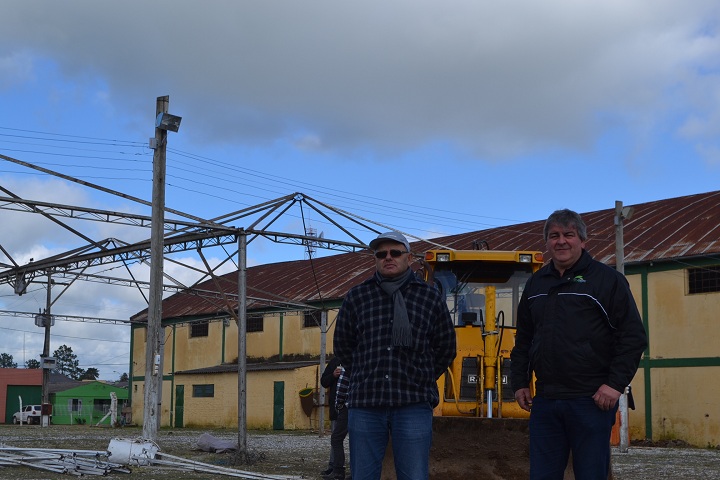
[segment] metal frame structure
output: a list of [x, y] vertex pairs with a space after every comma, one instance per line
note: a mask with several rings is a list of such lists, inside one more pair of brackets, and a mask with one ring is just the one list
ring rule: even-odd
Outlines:
[[[238, 369], [239, 451], [247, 454], [245, 414], [245, 346], [247, 287], [245, 282], [247, 245], [261, 237], [274, 242], [343, 252], [353, 252], [368, 248], [351, 230], [351, 225], [375, 234], [392, 228], [326, 204], [302, 193], [297, 192], [211, 219], [204, 219], [174, 209], [164, 208], [162, 222], [162, 260], [170, 260], [169, 255], [177, 252], [196, 251], [205, 264], [205, 271], [177, 262], [204, 274], [193, 286], [185, 286], [170, 277], [171, 284], [161, 283], [161, 290], [167, 292], [185, 292], [222, 299], [229, 305], [227, 294], [198, 289], [194, 287], [208, 278], [218, 278], [201, 253], [203, 249], [233, 244], [237, 246], [222, 263], [238, 257], [238, 276], [237, 312], [228, 311], [238, 321]], [[130, 272], [129, 263], [151, 263], [153, 238], [135, 242], [127, 242], [114, 238], [95, 240], [62, 221], [66, 219], [90, 221], [152, 229], [154, 217], [21, 198], [0, 185], [0, 190], [8, 196], [0, 196], [0, 210], [39, 214], [82, 239], [85, 244], [72, 250], [46, 258], [32, 260], [24, 265], [18, 264], [0, 243], [0, 250], [8, 260], [0, 263], [0, 283], [12, 286], [16, 294], [22, 295], [30, 283], [47, 283], [47, 305], [44, 314], [49, 319], [51, 306], [76, 280], [101, 282], [153, 290], [153, 282], [137, 281]], [[303, 216], [306, 208], [330, 222], [347, 239], [336, 239], [272, 230], [272, 226], [293, 208], [299, 208]], [[0, 159], [23, 166], [147, 206], [153, 203], [0, 154]], [[255, 301], [294, 310], [315, 308], [289, 299], [253, 297]], [[117, 278], [90, 271], [95, 267], [117, 263], [124, 264], [130, 278]], [[157, 412], [153, 407], [148, 430], [144, 429], [144, 436], [153, 439], [157, 432]], [[54, 277], [70, 280], [54, 300], [50, 291]], [[45, 351], [49, 349], [50, 325], [47, 321]], [[325, 342], [323, 337], [320, 362], [324, 362]], [[91, 319], [103, 323], [119, 322], [111, 319]], [[155, 356], [148, 341], [147, 358]], [[250, 224], [245, 227], [233, 226], [242, 220]], [[4, 312], [21, 317], [24, 312]], [[54, 316], [62, 320], [70, 320], [71, 316]], [[75, 317], [74, 321], [91, 321], [83, 317]], [[178, 218], [164, 219], [164, 213]], [[149, 416], [146, 398], [145, 417]], [[160, 266], [160, 274], [169, 279]]]

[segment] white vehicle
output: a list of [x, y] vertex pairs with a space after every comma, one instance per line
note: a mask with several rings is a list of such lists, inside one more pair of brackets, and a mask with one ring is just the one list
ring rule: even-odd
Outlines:
[[[31, 424], [40, 424], [42, 415], [41, 414], [41, 405], [26, 405], [20, 412], [16, 412], [13, 416], [13, 423], [16, 424], [22, 423]], [[53, 417], [50, 415], [50, 419]]]

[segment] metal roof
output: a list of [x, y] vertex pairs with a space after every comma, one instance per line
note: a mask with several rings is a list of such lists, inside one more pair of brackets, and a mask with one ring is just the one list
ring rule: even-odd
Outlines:
[[[277, 362], [247, 363], [246, 368], [247, 371], [272, 371], [293, 370], [310, 366], [319, 366], [319, 360], [313, 361]], [[174, 375], [208, 374], [231, 373], [238, 373], [238, 363], [227, 363], [209, 367], [174, 372]]]
[[[627, 206], [634, 208], [632, 217], [624, 221], [625, 265], [720, 255], [720, 190], [708, 193], [692, 195]], [[324, 302], [339, 301], [349, 289], [371, 276], [375, 269], [374, 259], [368, 250], [307, 260], [301, 260], [254, 266], [247, 269], [247, 289], [249, 297], [259, 297], [281, 301], [289, 299], [293, 301], [320, 305]], [[485, 240], [492, 250], [538, 250], [546, 253], [542, 233], [545, 219], [537, 221], [471, 232], [434, 239], [432, 241], [457, 249], [473, 249], [473, 242]], [[587, 249], [597, 260], [611, 265], [615, 265], [615, 209], [613, 208], [581, 214], [588, 227]], [[183, 293], [178, 293], [164, 300], [162, 307], [163, 319], [175, 319], [191, 316], [226, 315], [224, 301]], [[237, 271], [221, 277], [218, 282], [222, 289], [233, 295], [237, 294]], [[419, 253], [435, 247], [427, 241], [411, 242], [412, 252]], [[248, 300], [248, 310], [267, 308], [267, 303]], [[215, 283], [211, 279], [197, 287], [216, 291]], [[133, 321], [144, 321], [147, 314], [146, 310], [133, 317]], [[231, 300], [234, 309], [237, 302]]]

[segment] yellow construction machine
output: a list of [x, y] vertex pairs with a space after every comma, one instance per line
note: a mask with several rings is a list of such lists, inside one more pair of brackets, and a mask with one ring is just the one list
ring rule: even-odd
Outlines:
[[445, 375], [439, 379], [440, 403], [435, 410], [435, 416], [490, 418], [528, 418], [529, 414], [517, 406], [509, 382], [510, 370], [510, 353], [514, 345], [517, 306], [525, 284], [531, 275], [543, 265], [543, 253], [531, 251], [496, 251], [479, 250], [430, 250], [425, 253], [424, 272], [426, 281], [434, 285], [444, 295], [455, 326], [457, 338], [457, 356]]
[[[434, 412], [431, 470], [433, 478], [463, 477], [508, 479], [529, 478], [529, 413], [518, 407], [510, 383], [510, 353], [514, 345], [519, 300], [526, 282], [543, 264], [543, 254], [536, 251], [496, 251], [478, 248], [474, 250], [431, 250], [426, 252], [423, 263], [425, 280], [436, 287], [445, 297], [456, 331], [457, 355], [447, 372], [438, 382], [440, 401]], [[487, 242], [476, 242], [478, 246], [487, 246]]]

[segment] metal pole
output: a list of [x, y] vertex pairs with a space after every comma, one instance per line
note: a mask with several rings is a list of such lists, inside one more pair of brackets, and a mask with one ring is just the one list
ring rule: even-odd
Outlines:
[[[162, 372], [160, 368], [160, 353], [162, 310], [162, 292], [163, 254], [166, 154], [167, 131], [155, 126], [155, 149], [153, 159], [153, 177], [151, 225], [151, 263], [146, 350], [145, 381], [143, 419], [143, 438], [151, 440], [156, 440], [159, 423], [158, 417], [161, 413], [161, 406], [158, 393], [162, 386]], [[159, 114], [168, 112], [169, 96], [157, 97], [156, 108], [156, 119]]]
[[[623, 211], [623, 205], [621, 201], [615, 201], [615, 229], [616, 239], [615, 237], [616, 250], [615, 254], [616, 258], [616, 270], [624, 275], [624, 241], [623, 222], [624, 218]], [[627, 392], [625, 387], [619, 400], [620, 426], [620, 440], [619, 451], [627, 454], [629, 446], [629, 428], [628, 424], [629, 418]]]
[[[51, 290], [52, 281], [50, 271], [48, 271], [47, 284], [46, 308], [43, 316], [44, 328], [44, 335], [43, 360], [49, 358], [50, 354], [50, 348], [51, 308], [52, 301]], [[47, 366], [42, 363], [42, 404], [49, 404], [49, 383], [50, 369], [45, 367]], [[40, 422], [45, 426], [44, 422]]]
[[238, 450], [240, 455], [247, 460], [248, 459], [247, 442], [247, 414], [246, 410], [247, 380], [247, 349], [246, 342], [247, 320], [246, 309], [247, 311], [247, 291], [246, 287], [247, 259], [247, 234], [241, 229], [238, 236], [238, 262], [239, 266], [238, 273], [238, 373]]
[[[320, 367], [318, 370], [318, 376], [321, 378], [323, 372], [326, 365], [326, 346], [327, 342], [326, 338], [327, 334], [327, 311], [322, 309], [321, 314], [320, 330], [321, 334], [320, 355]], [[319, 403], [321, 407], [319, 410], [319, 435], [324, 437], [324, 420], [325, 422], [324, 414], [325, 410], [323, 407], [325, 404], [325, 389], [321, 386], [319, 393]], [[320, 383], [320, 379], [318, 379], [318, 383]], [[334, 406], [330, 406], [330, 408], [334, 408]]]
[[620, 438], [619, 451], [622, 453], [627, 453], [629, 449], [629, 427], [628, 423], [629, 419], [628, 400], [627, 394], [628, 388], [626, 387], [620, 397], [619, 402], [620, 419], [621, 423], [620, 428]]

